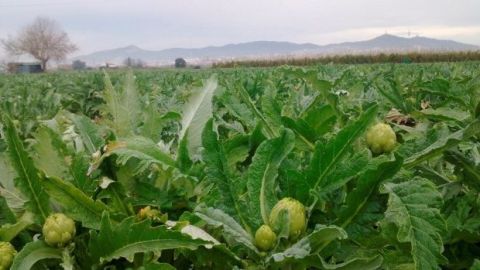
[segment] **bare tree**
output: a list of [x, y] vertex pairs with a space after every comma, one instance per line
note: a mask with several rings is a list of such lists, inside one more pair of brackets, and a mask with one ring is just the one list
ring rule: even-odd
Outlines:
[[63, 31], [59, 24], [55, 21], [51, 19], [42, 17], [37, 17], [35, 21], [21, 30], [17, 37], [10, 37], [6, 40], [1, 40], [5, 49], [9, 54], [14, 55], [29, 54], [41, 62], [42, 69], [46, 70], [48, 61], [53, 60], [57, 61], [65, 59], [68, 54], [78, 49], [70, 40], [67, 33]]

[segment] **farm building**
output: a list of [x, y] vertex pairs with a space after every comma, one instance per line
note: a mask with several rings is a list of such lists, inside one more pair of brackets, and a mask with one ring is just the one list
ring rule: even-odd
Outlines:
[[30, 63], [16, 62], [12, 62], [7, 64], [7, 71], [10, 73], [38, 73], [43, 71], [40, 63], [34, 62]]

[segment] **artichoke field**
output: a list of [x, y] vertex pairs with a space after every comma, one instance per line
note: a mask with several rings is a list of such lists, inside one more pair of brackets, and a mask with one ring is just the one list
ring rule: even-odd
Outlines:
[[452, 64], [355, 65], [325, 65], [302, 68], [289, 67], [188, 70], [128, 70], [75, 72], [34, 75], [0, 75], [0, 269], [292, 269], [419, 269], [480, 269], [480, 62], [465, 62]]

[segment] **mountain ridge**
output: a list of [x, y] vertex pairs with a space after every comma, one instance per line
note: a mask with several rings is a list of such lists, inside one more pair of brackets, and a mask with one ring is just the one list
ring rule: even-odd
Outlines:
[[366, 53], [397, 52], [408, 51], [469, 51], [480, 50], [480, 46], [462, 43], [451, 40], [444, 40], [418, 36], [407, 38], [397, 36], [389, 34], [385, 34], [368, 40], [320, 45], [309, 43], [297, 43], [285, 41], [257, 41], [238, 43], [232, 43], [220, 46], [210, 46], [198, 48], [171, 48], [160, 50], [146, 50], [134, 45], [107, 50], [98, 51], [90, 54], [75, 57], [73, 60], [81, 60], [86, 62], [90, 65], [97, 65], [105, 63], [113, 63], [120, 64], [128, 57], [141, 60], [149, 64], [154, 64], [161, 65], [173, 63], [175, 58], [181, 57], [196, 63], [230, 59], [264, 57], [323, 55], [327, 54]]

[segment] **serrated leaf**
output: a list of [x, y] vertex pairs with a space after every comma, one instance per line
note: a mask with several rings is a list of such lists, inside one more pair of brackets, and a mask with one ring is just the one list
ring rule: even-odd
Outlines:
[[211, 248], [215, 245], [220, 245], [220, 242], [219, 242], [212, 236], [202, 229], [198, 227], [191, 225], [185, 225], [180, 231], [184, 234], [188, 235], [193, 239], [200, 239], [209, 242], [213, 243], [211, 244], [206, 244], [205, 247], [207, 248]]
[[7, 153], [0, 153], [0, 185], [6, 189], [13, 190], [15, 189], [14, 178], [17, 177], [16, 173], [7, 155]]
[[181, 115], [176, 112], [168, 112], [162, 115], [158, 110], [156, 103], [149, 103], [144, 110], [143, 115], [143, 120], [144, 118], [143, 124], [140, 128], [140, 135], [148, 138], [158, 143], [161, 140], [162, 130], [165, 126], [165, 125], [171, 121], [181, 121]]
[[445, 121], [452, 120], [461, 123], [468, 119], [470, 115], [470, 113], [465, 111], [462, 111], [444, 107], [443, 107], [436, 109], [428, 108], [420, 111], [420, 113], [430, 118], [441, 120], [447, 120]]
[[321, 187], [326, 178], [340, 161], [355, 140], [361, 136], [369, 125], [372, 122], [376, 115], [378, 107], [377, 105], [373, 105], [364, 112], [356, 121], [351, 123], [345, 127], [332, 139], [327, 144], [317, 143], [314, 154], [309, 169], [308, 179], [313, 189], [317, 189], [320, 185]]
[[351, 217], [351, 222], [345, 227], [350, 239], [357, 245], [361, 245], [366, 247], [373, 248], [380, 247], [387, 242], [385, 240], [379, 240], [383, 238], [379, 231], [378, 226], [372, 226], [372, 224], [377, 224], [384, 218], [385, 202], [381, 196], [375, 194], [369, 198], [369, 199], [355, 217]]
[[31, 242], [25, 245], [20, 252], [16, 255], [10, 268], [10, 270], [23, 270], [30, 269], [38, 262], [45, 259], [62, 259], [62, 253], [61, 249], [55, 248], [50, 247], [42, 241], [34, 241], [36, 242]]
[[169, 195], [168, 191], [160, 189], [161, 188], [156, 187], [149, 183], [141, 182], [135, 182], [131, 188], [127, 188], [131, 193], [137, 194], [132, 203], [135, 206], [143, 205], [147, 205], [156, 206], [161, 209], [170, 209], [174, 199]]
[[337, 164], [331, 174], [328, 175], [318, 188], [317, 195], [324, 196], [334, 191], [348, 183], [351, 179], [360, 174], [363, 173], [368, 166], [370, 156], [367, 149], [356, 153], [349, 157], [345, 157], [345, 159]]
[[377, 83], [377, 87], [376, 88], [379, 94], [381, 94], [391, 102], [395, 107], [400, 109], [404, 112], [409, 112], [409, 109], [404, 97], [402, 95], [401, 90], [402, 86], [397, 75], [392, 67], [392, 69], [383, 75], [382, 79], [386, 81], [390, 87], [386, 87]]
[[306, 123], [308, 123], [315, 132], [315, 134], [317, 137], [322, 135], [331, 130], [335, 123], [336, 118], [336, 114], [334, 109], [330, 105], [326, 105], [321, 107], [313, 107], [306, 111], [303, 117]]
[[56, 177], [64, 179], [71, 178], [69, 171], [69, 165], [67, 164], [67, 160], [62, 152], [63, 145], [59, 145], [59, 143], [63, 143], [60, 138], [53, 138], [57, 135], [49, 128], [45, 126], [40, 126], [35, 135], [36, 142], [33, 148], [35, 154], [33, 157], [36, 167], [41, 170], [47, 175]]
[[217, 133], [213, 129], [213, 119], [210, 119], [205, 126], [202, 136], [203, 145], [204, 149], [203, 154], [203, 160], [206, 164], [205, 168], [206, 178], [205, 180], [213, 182], [220, 193], [221, 199], [220, 203], [221, 208], [229, 214], [242, 220], [243, 225], [247, 224], [243, 219], [244, 212], [241, 208], [237, 200], [238, 199], [233, 181], [234, 178], [230, 175], [224, 150], [217, 137]]
[[463, 168], [464, 173], [466, 177], [463, 180], [465, 183], [480, 192], [480, 166], [475, 166], [475, 164], [464, 156], [464, 155], [457, 151], [445, 151], [445, 159], [451, 163], [459, 165], [459, 167]]
[[250, 150], [250, 146], [249, 142], [251, 137], [247, 135], [236, 135], [238, 136], [231, 137], [223, 143], [223, 147], [226, 155], [228, 166], [233, 172], [236, 168], [237, 164], [245, 161], [249, 155]]
[[142, 110], [141, 104], [137, 90], [135, 86], [135, 77], [132, 70], [130, 68], [126, 74], [123, 91], [122, 100], [122, 107], [121, 109], [128, 113], [129, 117], [129, 126], [134, 132], [140, 121], [140, 117]]
[[12, 165], [16, 170], [18, 177], [14, 179], [15, 185], [28, 200], [25, 204], [25, 207], [34, 214], [36, 223], [41, 225], [50, 212], [49, 197], [43, 188], [40, 181], [41, 181], [38, 170], [36, 169], [32, 160], [28, 155], [19, 137], [12, 121], [8, 116], [4, 116], [5, 136], [8, 147], [8, 151]]
[[281, 134], [279, 138], [264, 141], [257, 149], [250, 166], [248, 170], [247, 179], [247, 187], [249, 198], [250, 215], [254, 215], [256, 222], [256, 229], [262, 224], [268, 224], [268, 217], [271, 210], [278, 201], [275, 193], [278, 170], [282, 162], [294, 147], [295, 142], [294, 140], [295, 136], [291, 130], [286, 129]]
[[225, 90], [218, 96], [223, 105], [227, 108], [229, 112], [245, 124], [248, 128], [255, 129], [255, 118], [252, 112], [246, 104], [242, 102], [230, 91]]
[[139, 116], [141, 115], [140, 101], [134, 83], [134, 77], [133, 72], [129, 70], [125, 79], [123, 91], [117, 91], [112, 84], [108, 73], [104, 72], [105, 80], [105, 88], [103, 94], [104, 99], [106, 103], [102, 108], [103, 108], [102, 112], [105, 117], [104, 120], [106, 124], [113, 128], [118, 136], [125, 137], [134, 134], [137, 127], [140, 122]]
[[6, 206], [10, 208], [10, 210], [16, 213], [21, 212], [24, 210], [24, 206], [27, 201], [23, 196], [17, 189], [11, 190], [5, 189], [0, 187], [0, 196], [5, 200], [6, 204]]
[[124, 166], [130, 159], [134, 159], [138, 161], [133, 173], [138, 174], [150, 168], [151, 165], [155, 164], [165, 166], [175, 167], [176, 163], [170, 156], [162, 151], [154, 142], [147, 138], [141, 137], [131, 137], [118, 141], [111, 142], [106, 146], [106, 150], [102, 157], [93, 164], [89, 170], [89, 174], [100, 165], [104, 159], [112, 155], [117, 155], [117, 163]]
[[188, 148], [190, 154], [194, 155], [202, 144], [201, 135], [206, 123], [212, 116], [212, 99], [218, 85], [216, 77], [212, 77], [204, 82], [204, 86], [200, 89], [195, 90], [189, 100], [185, 105], [183, 110], [181, 124], [182, 128], [179, 134], [179, 139], [182, 140], [184, 136], [187, 136]]
[[357, 216], [366, 204], [374, 192], [376, 192], [379, 184], [383, 181], [387, 180], [398, 172], [403, 164], [403, 159], [397, 155], [394, 160], [384, 156], [374, 160], [373, 164], [369, 164], [367, 170], [357, 179], [355, 189], [348, 193], [345, 204], [338, 215], [337, 224], [344, 228]]
[[443, 250], [442, 235], [446, 229], [446, 225], [440, 213], [439, 209], [443, 204], [441, 195], [432, 183], [424, 179], [416, 178], [406, 182], [398, 183], [387, 183], [382, 186], [381, 192], [389, 195], [388, 207], [385, 213], [385, 221], [389, 223], [394, 223], [398, 228], [397, 238], [399, 242], [411, 244], [411, 253], [415, 263], [415, 268], [420, 270], [437, 269], [439, 264], [447, 261], [442, 254]]
[[216, 209], [202, 206], [198, 206], [195, 210], [195, 214], [208, 224], [214, 227], [222, 227], [224, 236], [230, 243], [237, 243], [242, 245], [256, 252], [259, 252], [253, 244], [253, 239], [249, 233], [243, 229], [241, 225], [230, 216], [219, 209]]
[[262, 125], [268, 135], [269, 138], [274, 138], [276, 134], [275, 131], [268, 121], [267, 121], [265, 117], [259, 110], [255, 104], [250, 97], [247, 91], [242, 84], [237, 84], [235, 89], [236, 91], [235, 92], [243, 103], [247, 105], [248, 107], [252, 112], [262, 123]]
[[314, 147], [314, 141], [315, 143], [317, 137], [314, 130], [312, 129], [308, 123], [302, 119], [297, 119], [295, 120], [291, 118], [284, 116], [281, 119], [283, 124], [286, 127], [293, 130], [302, 141], [304, 143], [313, 149]]
[[102, 177], [100, 185], [99, 185], [102, 189], [98, 194], [96, 198], [97, 200], [106, 199], [108, 200], [108, 207], [111, 213], [115, 212], [120, 215], [125, 215], [127, 216], [134, 213], [132, 208], [128, 201], [126, 200], [127, 196], [124, 186], [120, 182], [112, 180], [106, 177]]
[[[0, 196], [0, 221], [0, 225], [11, 224], [16, 222], [16, 217], [14, 213], [9, 207], [7, 201], [3, 196]], [[0, 190], [0, 195], [1, 195], [1, 188]]]
[[441, 154], [445, 150], [459, 144], [462, 141], [480, 132], [480, 120], [477, 119], [464, 128], [447, 136], [442, 137], [432, 144], [424, 149], [410, 156], [405, 160], [404, 164], [406, 168], [410, 168], [424, 161]]
[[281, 107], [278, 103], [276, 99], [276, 95], [277, 95], [275, 87], [270, 84], [266, 86], [263, 94], [260, 99], [261, 103], [260, 107], [266, 120], [270, 125], [275, 127], [275, 131], [282, 125], [281, 112]]
[[32, 213], [26, 212], [17, 220], [18, 221], [14, 224], [6, 224], [1, 226], [0, 229], [0, 241], [2, 241], [9, 242], [21, 232], [28, 227], [33, 224], [34, 224], [34, 221]]
[[98, 229], [100, 226], [100, 222], [103, 212], [108, 210], [106, 205], [99, 201], [95, 201], [86, 195], [80, 190], [71, 184], [55, 177], [49, 177], [44, 180], [43, 184], [49, 195], [56, 201], [60, 203], [63, 208], [65, 213], [75, 220], [82, 222], [83, 226], [89, 228]]
[[282, 252], [272, 254], [269, 260], [271, 260], [278, 263], [289, 259], [299, 260], [311, 255], [318, 253], [324, 247], [334, 240], [341, 240], [347, 238], [347, 233], [341, 228], [333, 225], [331, 226], [317, 225], [314, 231], [286, 249]]
[[70, 117], [75, 126], [76, 130], [80, 136], [85, 147], [89, 155], [91, 155], [100, 150], [105, 143], [105, 142], [101, 134], [100, 128], [93, 123], [88, 117], [81, 115], [77, 115], [71, 114]]
[[188, 172], [193, 163], [190, 157], [188, 149], [188, 136], [184, 136], [184, 137], [180, 142], [178, 147], [177, 154], [176, 163], [178, 168], [183, 172]]
[[70, 169], [70, 172], [72, 176], [72, 183], [86, 194], [91, 195], [94, 191], [96, 184], [94, 180], [87, 175], [88, 170], [90, 166], [89, 158], [81, 153], [79, 153], [74, 155]]
[[383, 269], [392, 270], [413, 270], [415, 269], [415, 265], [413, 261], [412, 257], [408, 251], [402, 250], [386, 250], [383, 254], [383, 258], [384, 258], [382, 267]]
[[184, 248], [189, 249], [193, 249], [213, 243], [198, 239], [193, 239], [189, 236], [168, 228], [164, 226], [152, 227], [149, 220], [145, 220], [140, 222], [135, 222], [135, 217], [127, 218], [117, 225], [113, 225], [108, 215], [106, 213], [102, 218], [100, 232], [91, 231], [91, 239], [89, 245], [89, 249], [92, 255], [98, 262], [102, 263], [110, 261], [114, 259], [125, 258], [130, 261], [133, 261], [133, 256], [137, 253], [141, 253], [153, 251], [157, 252], [166, 249], [179, 249]]
[[[9, 211], [20, 212], [24, 210], [24, 205], [26, 200], [19, 190], [15, 186], [14, 180], [17, 176], [15, 170], [11, 165], [6, 153], [0, 153], [0, 195], [2, 200], [6, 203], [5, 207], [10, 207]], [[2, 224], [1, 221], [4, 218], [2, 214], [0, 217], [0, 224]], [[5, 211], [0, 211], [1, 214], [8, 213]], [[13, 220], [9, 222], [14, 222]], [[3, 201], [2, 206], [3, 208]]]

